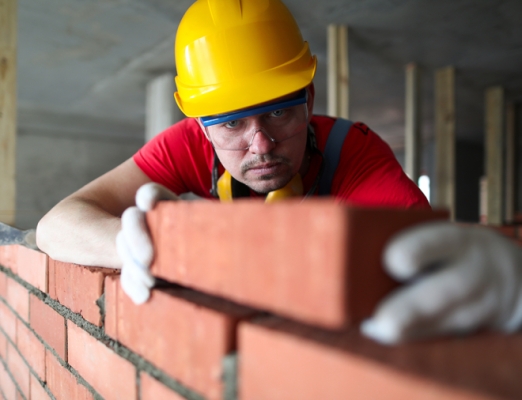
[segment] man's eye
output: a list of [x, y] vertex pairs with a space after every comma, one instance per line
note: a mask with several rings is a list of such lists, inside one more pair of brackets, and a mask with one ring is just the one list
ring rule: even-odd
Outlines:
[[271, 115], [275, 117], [279, 117], [283, 115], [285, 112], [285, 110], [284, 109], [281, 109], [277, 110], [273, 111], [272, 110]]
[[237, 120], [231, 120], [233, 121], [229, 121], [224, 125], [228, 128], [234, 128], [238, 126], [239, 125], [239, 121]]

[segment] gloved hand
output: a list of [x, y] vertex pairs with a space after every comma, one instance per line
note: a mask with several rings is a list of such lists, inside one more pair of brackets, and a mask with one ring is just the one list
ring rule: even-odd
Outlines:
[[154, 256], [153, 247], [148, 229], [146, 224], [145, 213], [153, 209], [157, 202], [161, 200], [177, 200], [178, 196], [166, 188], [156, 183], [147, 183], [139, 188], [136, 194], [136, 207], [128, 207], [121, 216], [122, 228], [116, 238], [116, 245], [119, 256], [123, 263], [120, 282], [125, 293], [132, 299], [135, 304], [141, 304], [147, 301], [150, 295], [150, 288], [154, 285], [155, 281], [149, 270]]
[[479, 227], [466, 227], [448, 223], [432, 223], [408, 230], [392, 239], [383, 255], [386, 270], [393, 277], [408, 284], [383, 300], [371, 318], [361, 324], [362, 333], [384, 344], [394, 344], [408, 340], [450, 333], [467, 333], [482, 327], [507, 332], [516, 331], [522, 324], [522, 249], [490, 229]]

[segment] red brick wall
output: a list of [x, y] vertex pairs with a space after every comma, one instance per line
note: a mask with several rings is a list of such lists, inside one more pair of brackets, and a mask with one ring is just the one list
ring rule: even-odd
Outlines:
[[[522, 359], [522, 340], [517, 336], [506, 338], [489, 335], [386, 348], [364, 339], [357, 332], [357, 322], [369, 315], [375, 303], [396, 286], [381, 270], [380, 255], [385, 241], [396, 231], [418, 222], [444, 218], [446, 214], [415, 211], [355, 209], [325, 201], [268, 205], [238, 202], [234, 207], [205, 203], [163, 203], [148, 218], [158, 255], [152, 273], [178, 285], [153, 291], [150, 302], [136, 307], [120, 289], [118, 271], [57, 262], [36, 251], [17, 246], [0, 247], [0, 394], [6, 399], [121, 399], [125, 400], [198, 399], [276, 399], [485, 399], [522, 397], [518, 376]], [[490, 362], [495, 360], [503, 361], [502, 369]]]

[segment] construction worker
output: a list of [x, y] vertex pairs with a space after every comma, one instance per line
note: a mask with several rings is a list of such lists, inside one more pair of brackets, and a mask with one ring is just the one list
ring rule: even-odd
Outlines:
[[[353, 204], [399, 207], [429, 207], [428, 202], [414, 183], [406, 177], [389, 147], [364, 124], [313, 115], [314, 87], [312, 82], [316, 69], [316, 61], [289, 11], [280, 0], [199, 0], [190, 7], [180, 23], [176, 37], [175, 54], [177, 70], [175, 98], [180, 109], [189, 117], [169, 128], [148, 143], [129, 160], [72, 194], [57, 205], [40, 221], [37, 231], [38, 246], [56, 259], [80, 264], [122, 268], [121, 284], [125, 292], [138, 304], [147, 300], [154, 280], [149, 271], [153, 251], [143, 213], [152, 209], [159, 199], [176, 199], [181, 193], [192, 192], [204, 198], [232, 201], [238, 197], [265, 197], [268, 202], [291, 196], [308, 197], [323, 193]], [[379, 336], [379, 332], [389, 330], [388, 313], [368, 322], [362, 327], [365, 333], [384, 342], [399, 341], [416, 335], [387, 334]]]

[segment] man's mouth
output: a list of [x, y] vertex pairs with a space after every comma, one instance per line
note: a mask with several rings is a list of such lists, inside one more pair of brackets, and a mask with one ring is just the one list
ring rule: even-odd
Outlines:
[[277, 156], [269, 156], [265, 155], [248, 161], [241, 166], [241, 170], [243, 174], [250, 172], [257, 174], [271, 174], [278, 171], [282, 167], [285, 165], [289, 165], [289, 161], [285, 157]]
[[256, 175], [271, 175], [276, 173], [282, 165], [282, 163], [278, 162], [272, 162], [268, 163], [265, 163], [253, 165], [248, 168], [247, 171], [252, 173]]

